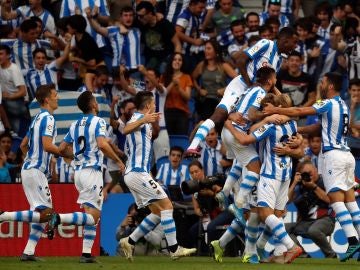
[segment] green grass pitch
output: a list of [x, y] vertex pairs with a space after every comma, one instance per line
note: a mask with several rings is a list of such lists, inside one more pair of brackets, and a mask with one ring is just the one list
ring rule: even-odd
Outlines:
[[0, 257], [0, 270], [25, 270], [30, 269], [43, 270], [51, 270], [55, 269], [68, 270], [90, 270], [94, 269], [103, 270], [111, 270], [115, 269], [124, 270], [232, 270], [236, 269], [243, 270], [251, 269], [256, 270], [275, 270], [280, 269], [293, 270], [342, 270], [340, 269], [350, 270], [355, 269], [360, 270], [360, 263], [353, 259], [344, 263], [339, 262], [337, 259], [298, 259], [290, 265], [268, 264], [261, 264], [253, 265], [240, 263], [240, 258], [233, 258], [225, 257], [221, 264], [215, 262], [209, 257], [195, 257], [183, 258], [177, 261], [171, 261], [169, 257], [163, 256], [154, 257], [152, 256], [136, 256], [134, 262], [128, 262], [124, 257], [97, 257], [98, 263], [94, 264], [82, 264], [78, 263], [79, 258], [75, 257], [44, 257], [42, 262], [20, 262], [18, 257]]

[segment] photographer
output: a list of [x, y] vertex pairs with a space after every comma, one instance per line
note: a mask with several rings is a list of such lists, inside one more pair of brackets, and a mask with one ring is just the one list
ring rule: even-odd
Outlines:
[[[219, 238], [220, 234], [216, 228], [222, 225], [230, 224], [233, 218], [233, 215], [227, 211], [221, 212], [215, 199], [216, 194], [221, 191], [224, 180], [221, 176], [217, 176], [205, 177], [204, 171], [202, 165], [198, 160], [194, 160], [189, 165], [189, 171], [193, 181], [183, 182], [182, 189], [185, 194], [192, 194], [192, 201], [195, 214], [199, 217], [199, 221], [194, 224], [189, 230], [190, 238], [193, 246], [196, 246], [196, 241], [200, 234], [207, 231], [207, 238], [205, 238], [206, 245], [212, 241]], [[199, 227], [199, 222], [203, 223], [201, 227]], [[195, 181], [198, 181], [197, 186]]]
[[299, 242], [297, 241], [296, 236], [300, 236], [311, 239], [321, 250], [324, 254], [326, 258], [337, 258], [336, 254], [332, 248], [327, 238], [333, 232], [335, 225], [335, 219], [329, 216], [329, 205], [330, 201], [326, 193], [321, 175], [319, 175], [316, 167], [309, 161], [305, 161], [299, 164], [298, 169], [295, 175], [294, 180], [289, 189], [288, 198], [289, 196], [289, 203], [293, 201], [298, 211], [298, 221], [295, 223], [290, 223], [286, 224], [286, 230], [294, 241], [300, 246]]

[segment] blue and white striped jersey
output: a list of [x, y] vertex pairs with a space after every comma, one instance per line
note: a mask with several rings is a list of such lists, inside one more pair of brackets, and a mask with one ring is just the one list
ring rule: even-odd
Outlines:
[[107, 27], [108, 32], [108, 36], [112, 49], [113, 55], [112, 66], [113, 68], [121, 66], [120, 65], [122, 55], [122, 51], [124, 43], [124, 37], [120, 32], [120, 28], [117, 26], [111, 26]]
[[318, 155], [315, 155], [312, 151], [310, 147], [308, 147], [304, 150], [305, 158], [308, 158], [315, 167], [318, 168]]
[[25, 5], [17, 8], [16, 11], [18, 15], [18, 17], [29, 18], [33, 16], [35, 16], [41, 19], [42, 21], [43, 31], [46, 30], [54, 34], [56, 34], [56, 28], [54, 19], [50, 12], [48, 10], [44, 9], [42, 13], [38, 15], [33, 12], [30, 7], [30, 6]]
[[15, 63], [19, 66], [23, 73], [25, 75], [30, 68], [35, 68], [33, 61], [32, 52], [37, 48], [51, 49], [51, 44], [49, 41], [45, 40], [37, 40], [33, 43], [31, 43], [25, 42], [20, 39], [1, 39], [0, 42], [1, 45], [5, 45], [9, 46], [12, 50], [13, 55], [15, 60]]
[[[185, 8], [178, 17], [176, 23], [176, 25], [182, 27], [184, 30], [184, 34], [187, 36], [194, 38], [199, 38], [200, 36], [199, 29], [198, 31], [200, 24], [200, 19], [196, 16], [195, 16], [190, 12], [189, 8]], [[182, 50], [184, 54], [190, 54], [190, 50], [191, 44], [187, 43], [188, 42], [183, 42], [183, 48]]]
[[97, 44], [99, 48], [104, 47], [105, 45], [105, 41], [103, 37], [99, 34], [92, 28], [91, 27], [88, 21], [85, 11], [86, 8], [89, 7], [92, 9], [96, 6], [99, 7], [99, 15], [104, 16], [110, 16], [106, 0], [63, 0], [62, 3], [59, 17], [61, 18], [73, 15], [75, 15], [75, 11], [76, 7], [79, 8], [82, 12], [83, 17], [85, 18], [87, 22], [87, 26], [86, 31], [93, 37]]
[[[150, 123], [142, 125], [136, 130], [126, 136], [125, 151], [128, 157], [127, 164], [126, 173], [133, 171], [136, 172], [145, 172], [149, 173], [150, 171], [151, 156], [152, 150], [152, 127]], [[143, 113], [135, 112], [131, 118], [128, 123], [134, 122], [144, 117]]]
[[252, 123], [248, 118], [248, 114], [250, 107], [254, 107], [259, 110], [261, 106], [260, 104], [262, 99], [266, 96], [266, 92], [263, 88], [259, 86], [254, 86], [256, 87], [251, 87], [249, 88], [240, 96], [240, 100], [237, 106], [236, 111], [241, 113], [243, 118], [248, 119], [247, 123], [243, 125], [239, 125], [234, 123], [233, 124], [236, 128], [240, 129], [246, 132], [248, 131]]
[[251, 47], [244, 51], [247, 55], [252, 61], [248, 62], [247, 67], [247, 71], [250, 81], [254, 82], [256, 77], [256, 73], [258, 69], [264, 66], [270, 66], [274, 68], [277, 73], [280, 68], [282, 60], [281, 55], [278, 50], [277, 43], [273, 41], [265, 39], [262, 39]]
[[155, 100], [155, 104], [156, 108], [155, 110], [156, 112], [160, 112], [161, 114], [160, 118], [159, 123], [160, 128], [166, 128], [165, 117], [164, 109], [165, 107], [166, 97], [168, 92], [167, 88], [163, 87], [163, 93], [160, 93], [156, 88], [151, 91], [153, 93]]
[[264, 159], [261, 168], [261, 176], [271, 179], [275, 180], [284, 181], [288, 181], [291, 179], [292, 167], [292, 161], [291, 157], [287, 156], [278, 156], [272, 149], [279, 144], [286, 143], [291, 136], [295, 135], [297, 131], [297, 127], [296, 122], [292, 120], [282, 125], [267, 124], [261, 127], [252, 133], [252, 134], [256, 139], [258, 141], [264, 140]]
[[337, 96], [330, 99], [320, 100], [313, 104], [312, 108], [313, 107], [316, 111], [319, 116], [320, 121], [322, 129], [322, 151], [325, 152], [331, 150], [337, 149], [347, 151], [351, 151], [347, 144], [347, 135], [349, 130], [350, 116], [350, 112], [346, 103], [339, 97], [341, 96]]
[[55, 142], [55, 138], [57, 134], [55, 122], [54, 118], [48, 111], [44, 109], [40, 109], [40, 111], [33, 119], [30, 126], [26, 136], [28, 137], [28, 151], [23, 164], [22, 169], [26, 170], [28, 169], [35, 168], [41, 171], [45, 174], [48, 173], [51, 155], [50, 153], [44, 151], [42, 140], [42, 136], [47, 136], [52, 137], [54, 144]]
[[73, 160], [70, 164], [66, 163], [63, 157], [61, 157], [57, 159], [56, 167], [59, 181], [59, 183], [73, 183], [74, 181], [74, 164]]
[[75, 170], [80, 170], [83, 168], [93, 168], [100, 171], [103, 163], [104, 156], [102, 152], [98, 147], [97, 142], [97, 137], [106, 137], [106, 124], [105, 120], [101, 118], [91, 114], [83, 114], [80, 119], [72, 123], [69, 131], [64, 138], [64, 141], [70, 144], [73, 143], [73, 152], [75, 157], [74, 160]]
[[139, 29], [137, 28], [132, 28], [130, 29], [129, 29], [127, 34], [124, 34], [124, 42], [122, 52], [126, 67], [129, 69], [135, 69], [141, 64], [141, 33]]
[[[280, 29], [284, 27], [290, 26], [289, 25], [290, 23], [286, 15], [282, 14], [280, 14], [278, 18], [280, 22]], [[260, 13], [259, 17], [260, 19], [260, 25], [264, 25], [267, 19], [270, 17], [268, 12], [267, 11], [265, 12]]]
[[39, 86], [49, 84], [55, 84], [57, 90], [57, 72], [56, 61], [54, 61], [49, 64], [45, 65], [43, 70], [39, 70], [35, 68], [30, 68], [27, 73], [25, 77], [26, 84], [28, 89], [29, 100], [30, 100], [34, 99], [36, 90]]
[[166, 19], [171, 22], [171, 23], [176, 24], [177, 19], [179, 15], [188, 5], [190, 1], [191, 0], [173, 0], [171, 1], [166, 1], [167, 5], [166, 10]]
[[[292, 14], [293, 12], [292, 13], [293, 0], [281, 0], [281, 3], [280, 12], [286, 14]], [[265, 9], [266, 11], [267, 9], [269, 4], [269, 0], [266, 0]]]
[[[16, 19], [8, 20], [3, 20], [1, 16], [0, 17], [0, 25], [8, 25], [12, 27], [14, 29], [18, 28], [20, 25], [22, 21], [22, 18], [18, 17]], [[4, 8], [0, 6], [0, 12], [1, 14], [1, 9]], [[11, 9], [11, 13], [12, 12], [15, 10]]]
[[203, 166], [204, 171], [206, 176], [213, 176], [219, 173], [223, 173], [224, 172], [220, 162], [223, 158], [223, 157], [220, 151], [221, 149], [221, 142], [219, 139], [215, 148], [210, 147], [206, 142], [202, 142], [200, 143], [201, 151], [201, 156], [199, 159], [200, 162]]
[[167, 162], [163, 164], [162, 163], [157, 174], [156, 179], [158, 181], [162, 182], [165, 186], [172, 185], [181, 185], [182, 182], [190, 179], [190, 174], [187, 166], [183, 164], [179, 164], [181, 165], [176, 169], [172, 169], [170, 162]]

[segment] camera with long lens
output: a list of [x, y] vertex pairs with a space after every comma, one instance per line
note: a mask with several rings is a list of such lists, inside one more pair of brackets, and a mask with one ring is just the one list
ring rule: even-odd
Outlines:
[[304, 172], [302, 173], [301, 174], [301, 180], [305, 182], [310, 182], [311, 181], [311, 177], [309, 173], [308, 172]]
[[213, 176], [209, 176], [204, 179], [200, 181], [194, 180], [185, 181], [181, 183], [181, 188], [184, 194], [186, 195], [190, 195], [200, 191], [200, 190], [205, 189], [210, 189], [215, 185], [223, 186], [225, 182], [226, 179], [224, 174], [217, 174]]

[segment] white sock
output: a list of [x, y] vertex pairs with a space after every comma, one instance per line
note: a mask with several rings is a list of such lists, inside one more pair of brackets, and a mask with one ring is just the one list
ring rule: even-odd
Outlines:
[[60, 218], [60, 223], [65, 224], [84, 225], [95, 225], [95, 222], [93, 216], [90, 214], [85, 213], [81, 212], [73, 212], [75, 213], [59, 214]]
[[228, 175], [225, 182], [224, 186], [222, 190], [224, 192], [225, 196], [229, 196], [232, 189], [235, 185], [241, 178], [242, 173], [242, 169], [239, 163], [235, 159]]
[[272, 234], [276, 236], [279, 240], [280, 241], [285, 245], [288, 250], [292, 248], [294, 245], [294, 243], [286, 231], [283, 222], [283, 220], [278, 218], [273, 214], [271, 215], [270, 215], [266, 218], [265, 223], [271, 230]]
[[280, 256], [284, 254], [287, 250], [286, 246], [280, 241], [279, 241], [277, 237], [274, 237], [274, 255], [276, 256]]
[[147, 234], [152, 230], [158, 225], [160, 221], [160, 217], [159, 216], [152, 213], [143, 219], [143, 220], [131, 234], [130, 237], [134, 242], [136, 242], [142, 237]]
[[246, 238], [245, 249], [244, 253], [247, 254], [257, 254], [256, 245], [258, 233], [258, 229], [259, 223], [258, 214], [250, 211], [250, 215], [248, 220], [247, 220], [245, 232], [246, 232]]
[[89, 253], [91, 254], [92, 247], [96, 236], [96, 232], [97, 226], [95, 225], [86, 225], [84, 226], [83, 235], [83, 242], [82, 253]]
[[242, 208], [244, 203], [249, 195], [257, 184], [259, 179], [259, 174], [256, 173], [251, 171], [245, 170], [243, 170], [243, 178], [240, 185], [240, 189], [238, 195], [236, 199], [236, 203], [237, 207]]
[[161, 225], [158, 224], [154, 229], [144, 236], [144, 237], [148, 242], [157, 247], [162, 248], [163, 248], [162, 243], [162, 241], [165, 236], [162, 227], [161, 229]]
[[267, 226], [266, 225], [263, 231], [260, 235], [258, 239], [256, 244], [258, 248], [263, 249], [264, 249], [266, 244], [268, 241], [272, 236], [272, 234], [270, 228]]
[[358, 234], [354, 227], [352, 219], [350, 213], [346, 207], [344, 202], [336, 202], [331, 204], [331, 206], [335, 212], [336, 213], [336, 217], [342, 228], [347, 238], [354, 237], [358, 238]]
[[358, 234], [358, 238], [360, 239], [360, 210], [358, 205], [356, 201], [352, 201], [354, 202], [349, 202], [345, 204], [346, 206], [346, 207], [350, 213], [355, 228]]
[[26, 245], [23, 253], [29, 255], [34, 255], [36, 246], [41, 237], [43, 231], [44, 231], [46, 224], [47, 223], [31, 223], [31, 227], [29, 236], [28, 241]]
[[241, 233], [243, 229], [242, 225], [236, 220], [238, 219], [234, 219], [231, 224], [224, 233], [219, 240], [219, 244], [222, 249], [225, 249], [226, 246], [231, 240], [235, 238], [237, 234]]
[[177, 245], [176, 233], [176, 229], [175, 224], [173, 217], [173, 210], [171, 209], [167, 210], [164, 210], [160, 212], [161, 214], [161, 225], [163, 229], [169, 247], [176, 245]]
[[211, 129], [215, 127], [215, 123], [210, 119], [207, 119], [202, 123], [196, 132], [196, 133], [188, 149], [195, 149], [199, 146], [200, 142], [205, 141], [205, 138], [208, 134]]
[[25, 211], [4, 212], [0, 215], [0, 221], [22, 221], [32, 223], [39, 223], [40, 219], [40, 213], [36, 211], [29, 210], [25, 210]]

